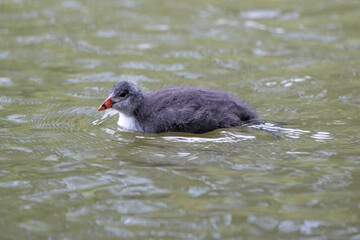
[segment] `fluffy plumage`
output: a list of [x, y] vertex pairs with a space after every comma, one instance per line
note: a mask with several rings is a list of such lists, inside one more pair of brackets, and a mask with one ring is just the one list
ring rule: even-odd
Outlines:
[[[187, 87], [182, 87], [166, 88], [144, 96], [140, 88], [130, 82], [120, 82], [113, 87], [109, 97], [112, 97], [114, 103], [112, 107], [133, 117], [136, 126], [133, 130], [155, 133], [166, 132], [179, 132], [202, 133], [214, 130], [220, 128], [226, 128], [240, 126], [257, 118], [255, 110], [246, 103], [233, 97], [230, 93], [217, 90]], [[126, 91], [126, 97], [120, 97], [121, 93], [123, 96]]]

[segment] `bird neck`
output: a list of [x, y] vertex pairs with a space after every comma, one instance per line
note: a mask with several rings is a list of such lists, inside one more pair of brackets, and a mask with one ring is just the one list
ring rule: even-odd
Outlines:
[[127, 130], [136, 131], [141, 131], [141, 129], [137, 120], [136, 119], [134, 114], [129, 114], [121, 112], [119, 112], [119, 117], [118, 122], [117, 122], [120, 127]]

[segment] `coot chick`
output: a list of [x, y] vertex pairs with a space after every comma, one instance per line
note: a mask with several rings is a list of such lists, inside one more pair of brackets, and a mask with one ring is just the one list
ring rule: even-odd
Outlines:
[[111, 108], [116, 109], [119, 113], [118, 125], [123, 128], [134, 131], [140, 131], [152, 133], [169, 132], [205, 133], [220, 128], [227, 128], [239, 126], [248, 123], [257, 118], [256, 111], [246, 103], [233, 97], [230, 93], [217, 90], [204, 89], [193, 87], [182, 87], [166, 88], [150, 94], [144, 95], [142, 91], [136, 84], [127, 81], [123, 81], [114, 85], [110, 91], [109, 96], [99, 108], [99, 111]]

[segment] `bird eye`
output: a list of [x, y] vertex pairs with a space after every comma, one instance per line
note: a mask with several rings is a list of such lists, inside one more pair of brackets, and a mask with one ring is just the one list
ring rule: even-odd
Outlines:
[[129, 93], [126, 91], [124, 92], [122, 92], [119, 96], [123, 98], [127, 96], [126, 95]]

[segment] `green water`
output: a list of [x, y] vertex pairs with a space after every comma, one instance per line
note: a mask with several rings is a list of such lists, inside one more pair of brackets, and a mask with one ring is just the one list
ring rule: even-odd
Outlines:
[[[0, 239], [353, 239], [360, 238], [360, 2], [328, 0], [308, 1], [261, 0], [231, 1], [159, 1], [155, 0], [95, 1], [76, 0], [62, 1], [0, 0], [0, 150]], [[136, 81], [148, 91], [176, 85], [208, 87], [231, 91], [255, 106], [265, 125], [249, 128], [222, 129], [201, 135], [174, 133], [154, 134], [120, 131], [116, 124], [117, 118], [112, 111], [98, 112], [97, 108], [107, 96], [110, 86], [121, 80]]]

